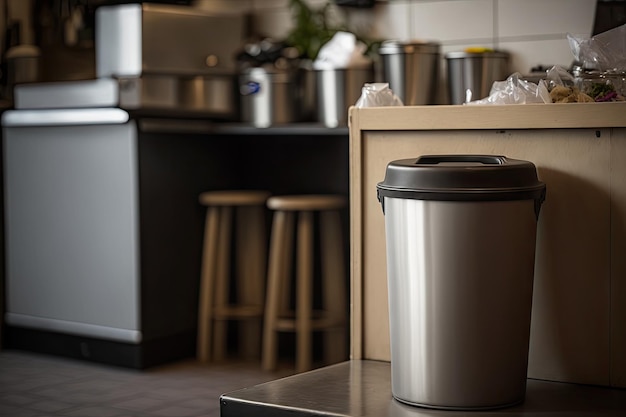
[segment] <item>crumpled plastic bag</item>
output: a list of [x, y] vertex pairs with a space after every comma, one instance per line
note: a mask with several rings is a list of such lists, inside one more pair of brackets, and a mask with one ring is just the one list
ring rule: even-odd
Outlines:
[[358, 68], [366, 67], [372, 64], [371, 59], [365, 56], [366, 46], [361, 42], [359, 42], [354, 34], [347, 32], [337, 32], [327, 43], [322, 46], [313, 64], [313, 69], [335, 69]]
[[626, 69], [626, 24], [625, 24], [588, 38], [577, 37], [568, 33], [567, 36], [570, 47], [575, 59], [586, 69], [594, 69], [600, 71], [622, 71]]
[[546, 81], [548, 89], [551, 90], [555, 87], [559, 86], [568, 87], [574, 86], [576, 82], [575, 76], [566, 69], [560, 66], [554, 66], [546, 71]]
[[490, 105], [513, 104], [548, 103], [552, 102], [547, 86], [544, 80], [540, 80], [538, 84], [522, 79], [522, 75], [518, 72], [511, 74], [505, 81], [498, 81], [494, 82], [487, 98], [463, 103], [466, 105]]
[[362, 88], [362, 93], [355, 105], [356, 108], [371, 107], [402, 106], [404, 105], [401, 99], [393, 93], [393, 92], [389, 87], [389, 83], [366, 83]]
[[[576, 76], [560, 66], [554, 66], [546, 72], [546, 78], [541, 80], [536, 84], [521, 79], [521, 74], [517, 73], [512, 74], [506, 81], [494, 82], [489, 96], [481, 100], [473, 101], [465, 104], [516, 104], [539, 103], [566, 103], [604, 101], [626, 101], [626, 24], [589, 38], [582, 38], [567, 34], [572, 54], [583, 71], [594, 70], [590, 72], [583, 72], [582, 75]], [[607, 86], [611, 86], [611, 91], [605, 93]], [[594, 87], [602, 93], [595, 94]]]

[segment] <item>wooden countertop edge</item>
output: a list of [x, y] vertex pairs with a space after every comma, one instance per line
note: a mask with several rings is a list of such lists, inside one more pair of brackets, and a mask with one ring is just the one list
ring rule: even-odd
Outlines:
[[[350, 108], [350, 118], [354, 119], [355, 114], [359, 112], [358, 126], [352, 126], [362, 131], [405, 130], [514, 129], [536, 129], [599, 128], [626, 127], [626, 102], [606, 103], [531, 104], [521, 105], [443, 105], [394, 107]], [[354, 120], [350, 123], [354, 125]]]

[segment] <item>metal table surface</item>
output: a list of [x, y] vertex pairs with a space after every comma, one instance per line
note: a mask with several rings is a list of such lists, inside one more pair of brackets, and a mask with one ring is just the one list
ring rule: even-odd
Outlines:
[[517, 406], [487, 411], [453, 411], [435, 410], [410, 406], [396, 401], [391, 394], [390, 363], [370, 360], [353, 360], [276, 380], [222, 395], [220, 399], [222, 417], [244, 416], [249, 417], [295, 417], [314, 416], [389, 417], [454, 416], [459, 417], [506, 416], [561, 417], [626, 416], [626, 390], [528, 379], [525, 402]]

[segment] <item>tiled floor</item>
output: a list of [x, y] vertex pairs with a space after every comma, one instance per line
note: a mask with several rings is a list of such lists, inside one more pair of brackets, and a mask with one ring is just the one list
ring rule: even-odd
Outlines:
[[88, 362], [4, 349], [0, 354], [0, 417], [68, 416], [75, 417], [121, 417], [125, 416], [144, 417], [186, 417], [219, 416], [219, 396], [223, 393], [240, 389], [289, 375], [291, 371], [285, 370], [272, 373], [261, 371], [259, 363], [230, 362], [221, 364], [200, 364], [192, 359], [143, 370], [138, 370], [114, 367]]

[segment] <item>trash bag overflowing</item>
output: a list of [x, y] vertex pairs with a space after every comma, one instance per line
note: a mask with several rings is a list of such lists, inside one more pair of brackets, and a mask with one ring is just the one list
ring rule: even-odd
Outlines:
[[520, 73], [514, 73], [504, 81], [494, 82], [488, 97], [478, 100], [464, 103], [469, 105], [502, 104], [557, 103], [601, 102], [626, 101], [626, 24], [586, 39], [567, 34], [567, 38], [576, 63], [571, 72], [561, 66], [554, 66], [546, 71], [546, 78], [540, 80], [537, 84], [523, 79]]

